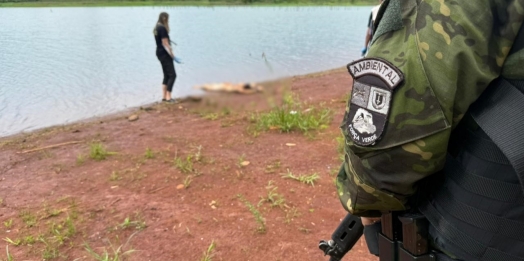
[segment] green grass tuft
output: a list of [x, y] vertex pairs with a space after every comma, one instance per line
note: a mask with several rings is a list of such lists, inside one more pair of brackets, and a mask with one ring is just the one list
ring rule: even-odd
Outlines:
[[253, 114], [250, 120], [255, 123], [255, 131], [251, 131], [251, 132], [272, 130], [277, 129], [281, 132], [286, 132], [299, 131], [305, 133], [315, 130], [321, 130], [327, 128], [332, 119], [332, 111], [327, 108], [316, 108], [302, 103], [292, 96], [288, 95], [284, 99], [283, 105], [272, 108], [269, 112]]
[[108, 156], [116, 154], [115, 152], [108, 152], [105, 147], [102, 143], [92, 143], [90, 146], [90, 158], [97, 161], [105, 160]]
[[287, 171], [287, 174], [282, 175], [282, 178], [288, 178], [296, 180], [309, 185], [314, 186], [314, 182], [320, 178], [317, 173], [315, 173], [311, 175], [304, 175], [296, 176], [289, 171], [289, 168]]
[[216, 246], [215, 242], [213, 240], [207, 250], [203, 253], [203, 257], [199, 260], [202, 261], [212, 261], [212, 259], [214, 255], [214, 250]]
[[249, 210], [253, 215], [258, 225], [256, 229], [257, 232], [260, 233], [265, 233], [266, 231], [266, 226], [264, 218], [262, 216], [257, 208], [250, 202], [243, 197], [243, 195], [239, 194], [237, 196], [241, 202], [243, 202]]

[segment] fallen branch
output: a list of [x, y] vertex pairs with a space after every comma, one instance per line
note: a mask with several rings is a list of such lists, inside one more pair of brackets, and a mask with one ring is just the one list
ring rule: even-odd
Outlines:
[[70, 141], [72, 142], [68, 142], [57, 144], [51, 145], [38, 148], [33, 149], [20, 152], [16, 152], [19, 154], [23, 154], [38, 151], [51, 148], [54, 148], [67, 145], [81, 143], [84, 141]]

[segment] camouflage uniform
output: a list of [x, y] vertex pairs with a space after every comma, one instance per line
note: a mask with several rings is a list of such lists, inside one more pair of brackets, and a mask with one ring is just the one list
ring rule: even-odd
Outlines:
[[[404, 75], [404, 83], [394, 91], [386, 126], [381, 139], [371, 146], [360, 146], [353, 143], [346, 128], [341, 128], [346, 138], [345, 161], [337, 179], [337, 189], [342, 205], [351, 213], [359, 216], [378, 217], [384, 211], [396, 211], [409, 209], [408, 199], [416, 192], [417, 182], [443, 168], [451, 131], [464, 116], [469, 107], [487, 87], [490, 82], [500, 76], [510, 79], [524, 79], [524, 50], [508, 55], [524, 20], [524, 0], [487, 0], [465, 1], [431, 0], [390, 0], [384, 2], [377, 19], [378, 25], [367, 57], [384, 59], [398, 68]], [[343, 126], [347, 124], [349, 109], [348, 105]]]

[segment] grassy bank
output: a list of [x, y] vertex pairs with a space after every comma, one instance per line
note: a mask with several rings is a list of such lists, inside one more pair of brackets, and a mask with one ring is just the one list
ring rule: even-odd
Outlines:
[[215, 1], [213, 0], [177, 0], [173, 1], [157, 0], [71, 0], [63, 0], [59, 1], [55, 0], [0, 0], [0, 7], [84, 7], [107, 6], [211, 6], [234, 5], [250, 5], [263, 6], [267, 5], [290, 6], [310, 6], [327, 5], [340, 6], [363, 5], [374, 5], [379, 1], [373, 0], [219, 0]]

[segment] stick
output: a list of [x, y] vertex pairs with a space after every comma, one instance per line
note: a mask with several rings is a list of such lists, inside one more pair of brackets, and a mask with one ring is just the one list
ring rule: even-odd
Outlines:
[[81, 143], [84, 141], [70, 141], [72, 142], [68, 142], [57, 144], [51, 145], [38, 148], [24, 151], [20, 152], [16, 152], [19, 154], [23, 154], [38, 151], [46, 149], [58, 147], [73, 144]]
[[163, 187], [150, 191], [149, 194], [151, 194], [159, 191], [169, 187], [170, 186], [167, 186]]

